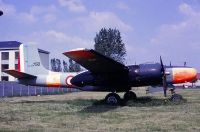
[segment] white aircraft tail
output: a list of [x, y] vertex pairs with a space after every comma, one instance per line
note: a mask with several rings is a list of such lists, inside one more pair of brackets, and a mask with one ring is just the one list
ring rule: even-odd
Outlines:
[[21, 44], [19, 50], [19, 62], [18, 67], [20, 72], [26, 73], [31, 75], [48, 74], [48, 70], [43, 66], [39, 55], [38, 48], [37, 49], [35, 45], [29, 45]]

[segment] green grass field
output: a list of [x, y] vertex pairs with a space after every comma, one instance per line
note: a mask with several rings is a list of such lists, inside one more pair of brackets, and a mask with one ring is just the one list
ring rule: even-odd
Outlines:
[[0, 99], [0, 131], [48, 131], [48, 132], [55, 131], [67, 131], [71, 132], [94, 131], [96, 132], [103, 131], [119, 132], [124, 131], [171, 131], [200, 131], [200, 90], [178, 90], [178, 93], [183, 95], [184, 99], [181, 103], [175, 104], [165, 99], [161, 93], [146, 95], [144, 90], [135, 90], [139, 98], [136, 102], [129, 101], [125, 106], [109, 106], [104, 103], [102, 99], [106, 96], [107, 93], [95, 93], [89, 92], [71, 93], [63, 95], [55, 95], [32, 97], [22, 97], [4, 98]]

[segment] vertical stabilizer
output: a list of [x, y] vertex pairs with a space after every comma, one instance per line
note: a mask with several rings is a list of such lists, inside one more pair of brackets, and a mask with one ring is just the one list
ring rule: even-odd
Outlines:
[[19, 71], [22, 72], [33, 75], [46, 74], [48, 74], [48, 70], [43, 66], [40, 58], [38, 50], [35, 45], [29, 45], [21, 44], [20, 46], [20, 50], [19, 55], [20, 53], [19, 60]]

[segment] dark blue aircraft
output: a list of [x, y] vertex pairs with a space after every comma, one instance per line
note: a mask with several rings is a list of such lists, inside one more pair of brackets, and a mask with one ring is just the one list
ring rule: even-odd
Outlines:
[[107, 95], [105, 99], [108, 104], [116, 104], [120, 102], [120, 98], [117, 92], [125, 92], [124, 97], [125, 101], [132, 99], [136, 99], [136, 95], [134, 92], [130, 91], [132, 87], [155, 85], [162, 85], [164, 92], [164, 96], [166, 96], [167, 86], [173, 84], [189, 82], [197, 78], [197, 73], [195, 69], [190, 67], [181, 67], [169, 66], [171, 67], [164, 66], [160, 56], [160, 63], [134, 65], [126, 66], [118, 62], [99, 53], [93, 50], [83, 49], [76, 49], [63, 53], [63, 54], [72, 59], [88, 70], [77, 75], [71, 80], [71, 84], [77, 87], [82, 90], [87, 91], [107, 91], [112, 93]]

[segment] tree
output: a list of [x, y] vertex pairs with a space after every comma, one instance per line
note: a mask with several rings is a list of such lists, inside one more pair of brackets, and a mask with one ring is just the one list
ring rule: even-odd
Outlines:
[[57, 72], [61, 72], [62, 70], [61, 63], [60, 59], [56, 59], [57, 71]]
[[69, 70], [68, 71], [68, 66], [67, 61], [66, 63], [63, 59], [63, 72], [68, 72]]
[[80, 65], [75, 62], [71, 59], [69, 59], [69, 72], [77, 72], [81, 71], [81, 69]]
[[52, 60], [51, 58], [51, 69], [52, 71], [56, 71], [57, 67], [56, 69], [56, 62], [54, 57]]
[[102, 28], [96, 35], [94, 39], [95, 42], [94, 49], [98, 52], [119, 62], [124, 64], [126, 52], [125, 45], [122, 41], [121, 36], [119, 30], [115, 29], [111, 29], [111, 28], [108, 29]]
[[82, 70], [80, 65], [78, 63], [74, 63], [74, 71], [76, 72], [80, 72]]
[[[63, 66], [63, 72], [78, 72], [82, 70], [80, 65], [75, 62], [71, 59], [69, 59], [69, 67], [67, 63], [67, 62], [63, 60], [63, 64], [62, 62]], [[57, 72], [61, 72], [62, 70], [61, 62], [60, 59], [53, 58], [52, 60], [51, 58], [51, 70]]]
[[60, 59], [56, 59], [54, 58], [52, 59], [51, 60], [51, 67], [52, 71], [61, 72], [62, 70], [61, 63]]

